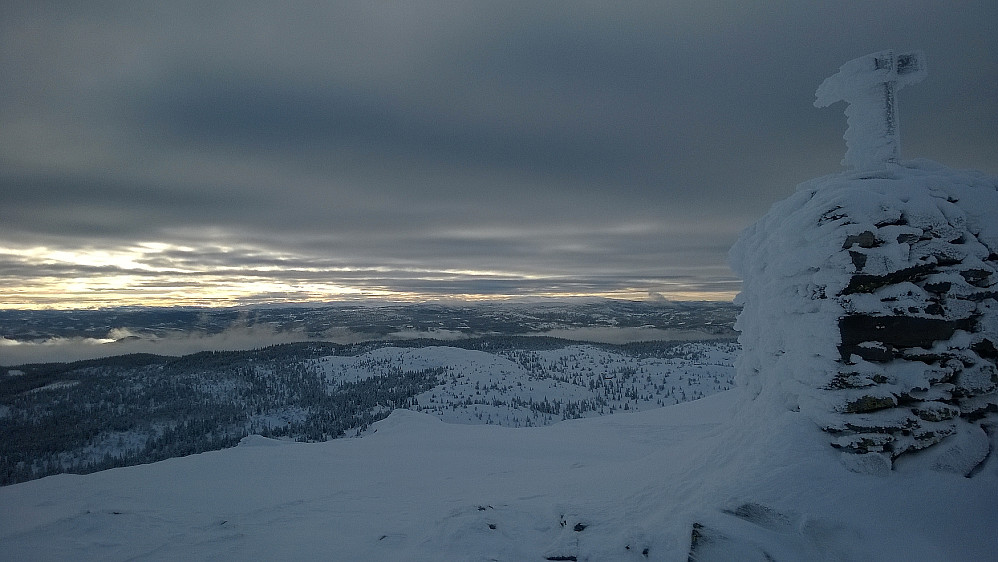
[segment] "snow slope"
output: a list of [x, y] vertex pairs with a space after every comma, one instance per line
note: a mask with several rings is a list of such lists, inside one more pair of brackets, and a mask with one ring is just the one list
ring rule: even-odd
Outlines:
[[173, 360], [162, 357], [114, 358], [77, 364], [31, 367], [28, 374], [0, 376], [0, 484], [5, 485], [64, 472], [86, 473], [234, 446], [244, 435], [257, 434], [288, 440], [321, 441], [343, 435], [356, 436], [398, 407], [428, 412], [450, 423], [486, 423], [513, 427], [546, 425], [568, 419], [647, 409], [691, 400], [732, 388], [739, 345], [731, 341], [688, 342], [649, 342], [625, 346], [561, 342], [532, 338], [463, 341], [470, 349], [450, 346], [366, 344], [360, 348], [304, 344], [222, 354], [201, 354]]
[[546, 427], [520, 428], [442, 423], [431, 415], [398, 409], [367, 437], [310, 444], [290, 443], [249, 436], [236, 448], [86, 475], [59, 475], [0, 489], [0, 559], [7, 560], [546, 560], [686, 560], [693, 541], [696, 560], [860, 560], [989, 560], [998, 554], [998, 464], [992, 459], [973, 479], [935, 472], [892, 473], [886, 477], [857, 474], [844, 468], [813, 425], [799, 413], [747, 407], [740, 388], [696, 401], [642, 412], [563, 422]]

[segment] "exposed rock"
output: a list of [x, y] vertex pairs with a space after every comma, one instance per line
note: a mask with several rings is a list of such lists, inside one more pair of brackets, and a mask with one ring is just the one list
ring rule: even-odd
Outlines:
[[843, 249], [850, 249], [854, 244], [864, 248], [872, 248], [883, 243], [877, 239], [875, 234], [871, 231], [868, 230], [856, 235], [851, 235], [847, 237], [843, 245]]
[[934, 271], [934, 266], [930, 264], [921, 264], [882, 275], [860, 274], [854, 275], [851, 279], [848, 286], [842, 291], [843, 295], [858, 293], [871, 293], [880, 288], [904, 282], [913, 282], [922, 279]]
[[926, 468], [961, 471], [981, 460], [982, 427], [998, 422], [998, 180], [973, 172], [957, 172], [927, 161], [903, 167], [895, 166], [875, 174], [846, 173], [807, 182], [742, 235], [731, 252], [733, 265], [745, 281], [739, 300], [744, 307], [737, 324], [746, 355], [739, 367], [739, 377], [760, 396], [779, 397], [780, 402], [807, 414], [829, 434], [831, 445], [853, 456], [846, 464], [855, 469], [877, 471], [906, 454], [929, 455], [929, 449], [972, 451], [958, 460], [927, 463]]
[[869, 361], [874, 360], [887, 361], [895, 357], [894, 353], [876, 353], [877, 360], [868, 358], [871, 347], [861, 347], [863, 343], [876, 342], [895, 350], [914, 348], [931, 349], [936, 342], [950, 340], [957, 330], [974, 331], [974, 318], [968, 318], [951, 320], [913, 316], [880, 316], [864, 314], [850, 314], [839, 319], [839, 329], [841, 336], [840, 350], [843, 363], [848, 363], [850, 354], [856, 354]]
[[935, 422], [948, 420], [960, 415], [959, 408], [940, 402], [921, 402], [918, 406], [912, 407], [911, 411], [922, 420]]
[[998, 349], [992, 341], [985, 338], [971, 346], [971, 349], [982, 358], [992, 360], [998, 359]]
[[892, 407], [897, 404], [897, 400], [893, 397], [864, 396], [847, 404], [844, 411], [848, 413], [859, 413], [870, 412]]

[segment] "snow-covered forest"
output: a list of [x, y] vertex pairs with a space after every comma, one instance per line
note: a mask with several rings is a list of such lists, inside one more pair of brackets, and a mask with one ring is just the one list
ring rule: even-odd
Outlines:
[[411, 341], [407, 347], [384, 343], [345, 345], [312, 343], [290, 344], [246, 352], [202, 353], [177, 358], [147, 355], [133, 355], [72, 363], [20, 366], [0, 378], [0, 475], [3, 485], [63, 472], [91, 472], [234, 446], [245, 436], [253, 434], [288, 440], [317, 441], [363, 434], [370, 424], [401, 408], [427, 412], [449, 422], [521, 427], [547, 425], [561, 420], [641, 410], [697, 399], [732, 387], [737, 344], [724, 341], [674, 343], [650, 342], [625, 345], [583, 344], [548, 338], [494, 338], [466, 340], [446, 346]]

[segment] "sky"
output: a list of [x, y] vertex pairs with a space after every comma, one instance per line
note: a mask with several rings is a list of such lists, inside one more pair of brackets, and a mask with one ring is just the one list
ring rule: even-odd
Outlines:
[[585, 295], [638, 299], [730, 300], [740, 287], [726, 256], [739, 233], [805, 180], [843, 170], [845, 104], [814, 108], [815, 88], [848, 60], [883, 49], [925, 51], [929, 78], [899, 92], [902, 156], [998, 174], [998, 3], [986, 1], [786, 2], [258, 2], [9, 2], [0, 9], [0, 308], [87, 308], [120, 305], [230, 305], [313, 301], [494, 299]]

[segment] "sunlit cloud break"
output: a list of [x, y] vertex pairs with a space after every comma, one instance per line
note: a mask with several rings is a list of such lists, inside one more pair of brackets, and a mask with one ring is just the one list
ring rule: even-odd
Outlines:
[[668, 298], [676, 300], [730, 300], [738, 289], [735, 281], [706, 284], [679, 277], [667, 279], [606, 274], [582, 275], [569, 270], [533, 271], [503, 271], [497, 268], [485, 269], [371, 265], [343, 265], [331, 260], [249, 247], [175, 245], [162, 242], [143, 242], [116, 248], [0, 248], [0, 277], [7, 288], [0, 298], [0, 308], [90, 308], [114, 306], [221, 306], [239, 304], [272, 304], [294, 302], [322, 302], [371, 298], [395, 301], [506, 299], [528, 297], [596, 296], [637, 299]]

